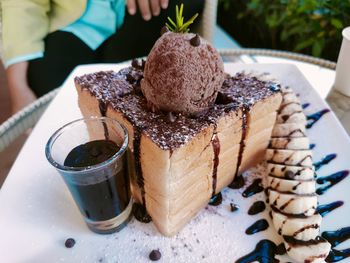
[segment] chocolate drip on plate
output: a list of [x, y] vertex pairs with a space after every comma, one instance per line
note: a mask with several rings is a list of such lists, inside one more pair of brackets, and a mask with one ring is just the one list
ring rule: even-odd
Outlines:
[[266, 219], [260, 219], [254, 223], [249, 227], [247, 228], [245, 232], [247, 235], [251, 235], [265, 230], [269, 227], [269, 225]]
[[146, 209], [144, 205], [136, 203], [134, 203], [132, 208], [132, 212], [136, 219], [141, 222], [144, 223], [148, 223], [152, 221], [152, 219], [150, 215], [148, 214]]
[[348, 249], [340, 250], [332, 249], [326, 259], [326, 262], [337, 262], [349, 257], [350, 257], [350, 248]]
[[308, 115], [306, 116], [308, 121], [309, 121], [306, 126], [307, 129], [311, 128], [318, 120], [320, 120], [321, 117], [327, 113], [331, 111], [328, 109], [324, 109], [322, 110], [317, 112], [313, 114]]
[[249, 197], [261, 192], [265, 189], [264, 188], [262, 185], [262, 179], [260, 178], [256, 178], [251, 185], [247, 187], [247, 188], [242, 194], [243, 197]]
[[323, 184], [327, 182], [329, 182], [329, 184], [323, 187], [318, 188], [316, 191], [317, 194], [321, 195], [323, 194], [329, 189], [344, 179], [348, 176], [349, 172], [348, 170], [343, 170], [345, 171], [340, 171], [336, 173], [332, 174], [328, 176], [318, 178], [316, 181], [319, 184]]
[[255, 215], [259, 213], [264, 211], [266, 207], [265, 203], [262, 201], [256, 201], [256, 203], [255, 201], [249, 209], [248, 212], [249, 215]]
[[326, 239], [331, 245], [333, 247], [334, 247], [347, 240], [350, 239], [350, 227], [346, 227], [335, 231], [326, 231], [322, 232], [322, 237]]
[[330, 212], [343, 205], [345, 203], [342, 201], [336, 201], [331, 203], [323, 205], [319, 205], [316, 210], [316, 212], [320, 214], [323, 217], [329, 213]]
[[234, 180], [230, 183], [228, 187], [232, 189], [239, 189], [243, 187], [245, 183], [244, 177], [241, 175], [237, 175]]
[[337, 157], [337, 154], [333, 153], [331, 154], [329, 154], [323, 158], [319, 161], [315, 163], [314, 164], [315, 169], [316, 171], [323, 167], [325, 165], [326, 165]]
[[276, 245], [272, 241], [265, 239], [260, 241], [259, 241], [254, 250], [248, 254], [242, 257], [235, 261], [237, 263], [249, 263], [257, 261], [261, 263], [277, 263], [280, 261], [276, 259], [275, 260], [276, 250]]
[[214, 134], [212, 141], [212, 145], [214, 154], [213, 163], [212, 182], [212, 196], [214, 196], [216, 191], [217, 179], [217, 171], [219, 163], [220, 146], [220, 142], [217, 134]]
[[218, 194], [214, 195], [211, 199], [209, 203], [209, 205], [213, 206], [217, 206], [221, 204], [222, 202], [222, 195], [220, 191]]

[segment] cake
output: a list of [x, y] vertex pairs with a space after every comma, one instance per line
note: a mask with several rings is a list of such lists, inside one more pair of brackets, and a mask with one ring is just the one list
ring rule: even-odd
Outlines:
[[175, 234], [201, 209], [207, 205], [211, 197], [233, 181], [236, 175], [264, 160], [265, 154], [276, 118], [276, 112], [281, 101], [281, 95], [275, 83], [263, 80], [257, 76], [241, 73], [234, 76], [226, 76], [214, 105], [195, 117], [181, 114], [158, 112], [153, 112], [142, 93], [140, 89], [140, 82], [143, 77], [143, 64], [134, 62], [132, 66], [117, 72], [99, 72], [82, 76], [75, 78], [79, 101], [79, 106], [84, 116], [107, 116], [117, 120], [128, 129], [130, 140], [131, 179], [134, 199], [145, 206], [158, 230], [164, 235], [171, 236]]
[[188, 25], [192, 23], [195, 16], [187, 22], [183, 22], [182, 5], [177, 11], [176, 23], [169, 19], [171, 25], [162, 30], [162, 36], [157, 40], [146, 61], [133, 61], [131, 66], [116, 72], [111, 71], [94, 73], [76, 77], [75, 84], [77, 89], [79, 106], [84, 116], [106, 116], [121, 122], [129, 131], [129, 158], [132, 189], [134, 200], [148, 212], [157, 228], [163, 235], [170, 236], [174, 235], [184, 227], [212, 198], [233, 181], [237, 175], [264, 160], [266, 151], [282, 98], [279, 85], [262, 75], [241, 72], [233, 76], [225, 74], [222, 59], [213, 46], [196, 34], [188, 33]]

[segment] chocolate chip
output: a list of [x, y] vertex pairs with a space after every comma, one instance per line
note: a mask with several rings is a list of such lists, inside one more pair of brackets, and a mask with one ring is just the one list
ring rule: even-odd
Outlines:
[[133, 68], [134, 67], [136, 69], [142, 69], [142, 65], [140, 65], [139, 61], [137, 59], [133, 59], [131, 64]]
[[72, 238], [68, 238], [65, 242], [65, 247], [68, 248], [72, 248], [75, 244], [76, 243], [74, 239]]
[[231, 203], [230, 204], [230, 210], [231, 212], [235, 212], [235, 211], [239, 210], [239, 206], [235, 204]]
[[292, 171], [286, 171], [285, 174], [285, 178], [290, 179], [294, 179], [295, 175]]
[[166, 34], [164, 33], [170, 32], [167, 26], [163, 26], [160, 32], [161, 35]]
[[197, 34], [190, 40], [190, 44], [195, 47], [199, 46], [201, 42], [200, 39], [199, 35]]
[[152, 250], [150, 254], [149, 255], [149, 259], [153, 261], [157, 261], [161, 258], [161, 254], [159, 250]]

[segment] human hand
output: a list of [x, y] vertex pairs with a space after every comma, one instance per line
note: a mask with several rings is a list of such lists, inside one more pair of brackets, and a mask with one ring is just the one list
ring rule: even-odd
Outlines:
[[130, 15], [132, 15], [136, 14], [137, 9], [136, 2], [137, 2], [138, 7], [143, 18], [146, 21], [150, 20], [152, 16], [157, 16], [160, 14], [161, 8], [165, 10], [168, 6], [169, 0], [127, 0], [127, 8]]
[[32, 102], [36, 100], [36, 96], [30, 88], [27, 82], [27, 76], [28, 62], [20, 62], [12, 65], [7, 68], [6, 72], [11, 101], [12, 110], [12, 114], [14, 114]]

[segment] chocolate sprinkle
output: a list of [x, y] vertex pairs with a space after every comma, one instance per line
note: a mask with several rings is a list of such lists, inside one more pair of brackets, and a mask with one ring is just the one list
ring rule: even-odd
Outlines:
[[190, 40], [190, 44], [195, 47], [199, 46], [201, 43], [201, 42], [200, 38], [198, 34], [197, 34]]
[[158, 249], [156, 250], [152, 250], [150, 254], [149, 255], [149, 259], [153, 261], [157, 261], [161, 258], [161, 254], [159, 250]]

